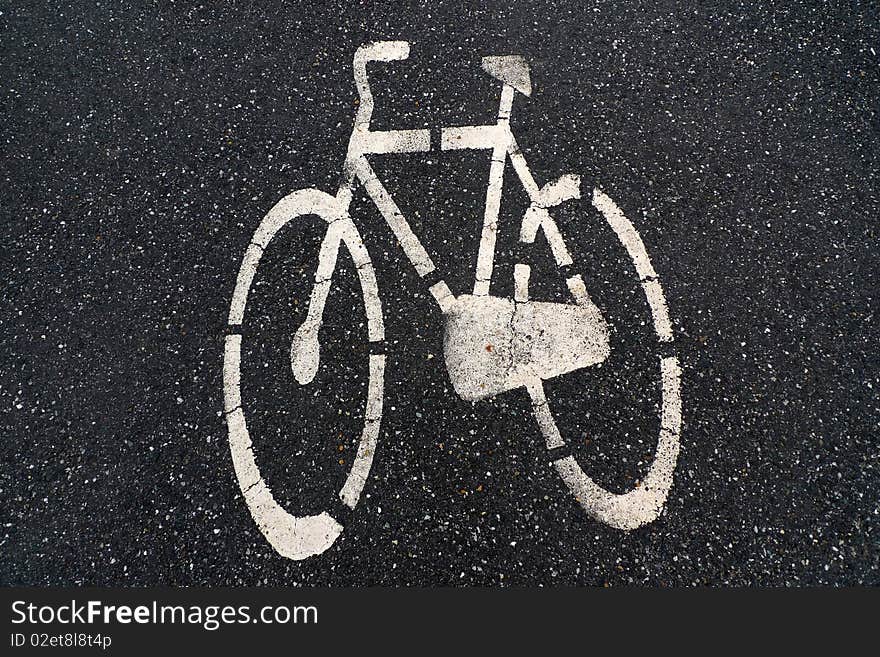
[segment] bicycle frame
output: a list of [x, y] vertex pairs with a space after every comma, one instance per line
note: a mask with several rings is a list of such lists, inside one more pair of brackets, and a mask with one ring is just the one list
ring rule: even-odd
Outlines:
[[[504, 171], [508, 157], [528, 195], [531, 204], [521, 226], [520, 239], [527, 244], [533, 242], [539, 227], [544, 229], [558, 267], [572, 265], [572, 260], [559, 231], [546, 209], [570, 198], [580, 198], [579, 177], [566, 175], [540, 189], [537, 184], [510, 128], [510, 119], [516, 88], [504, 81], [496, 124], [441, 128], [440, 151], [471, 149], [493, 151], [473, 291], [473, 296], [488, 296], [491, 283]], [[342, 207], [349, 208], [354, 186], [360, 182], [394, 234], [419, 276], [424, 279], [436, 270], [435, 264], [367, 160], [368, 155], [428, 152], [432, 150], [430, 129], [373, 131], [369, 128], [374, 105], [366, 70], [367, 62], [403, 60], [409, 56], [409, 44], [405, 42], [380, 42], [361, 47], [354, 56], [354, 76], [360, 100], [343, 168], [343, 177], [336, 197]], [[430, 284], [429, 291], [445, 314], [451, 307], [456, 298], [442, 279]], [[568, 277], [568, 286], [577, 302], [586, 303], [586, 290], [580, 274]], [[515, 271], [518, 298], [527, 296], [529, 268], [518, 264]], [[327, 239], [336, 239], [329, 232]], [[528, 93], [530, 87], [519, 89]]]
[[[544, 230], [558, 267], [565, 268], [573, 262], [561, 235], [547, 208], [580, 196], [580, 179], [569, 174], [539, 189], [509, 126], [515, 92], [531, 93], [527, 63], [519, 56], [487, 57], [482, 68], [503, 82], [496, 124], [441, 128], [440, 150], [492, 150], [492, 154], [473, 293], [456, 297], [444, 281], [435, 275], [435, 264], [369, 163], [367, 155], [431, 151], [431, 135], [428, 129], [372, 131], [370, 122], [374, 105], [365, 66], [371, 61], [388, 61], [407, 58], [410, 49], [406, 42], [378, 42], [361, 47], [354, 56], [354, 75], [360, 99], [335, 201], [341, 222], [331, 223], [320, 249], [318, 269], [306, 319], [292, 340], [291, 361], [298, 382], [310, 383], [318, 368], [318, 333], [340, 242], [347, 234], [352, 242], [362, 242], [348, 211], [354, 186], [360, 182], [388, 224], [419, 276], [428, 282], [428, 289], [445, 316], [444, 357], [453, 387], [462, 399], [476, 401], [519, 387], [526, 387], [541, 406], [542, 380], [603, 362], [609, 353], [608, 329], [599, 309], [590, 301], [581, 273], [562, 272], [576, 305], [528, 302], [529, 266], [518, 262], [514, 268], [514, 300], [490, 296], [504, 169], [509, 158], [531, 201], [520, 228], [520, 241], [532, 244], [539, 227]], [[378, 303], [366, 312], [377, 322], [382, 321]], [[544, 341], [516, 336], [546, 336]], [[562, 442], [551, 429], [552, 443]]]

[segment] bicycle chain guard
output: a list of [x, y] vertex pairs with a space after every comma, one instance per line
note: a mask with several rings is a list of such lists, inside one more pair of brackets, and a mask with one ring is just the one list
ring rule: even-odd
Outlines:
[[576, 305], [563, 303], [533, 301], [519, 302], [503, 297], [460, 295], [444, 317], [444, 357], [453, 388], [462, 399], [469, 401], [485, 399], [538, 380], [544, 380], [603, 362], [610, 353], [608, 326], [597, 307], [591, 302]]

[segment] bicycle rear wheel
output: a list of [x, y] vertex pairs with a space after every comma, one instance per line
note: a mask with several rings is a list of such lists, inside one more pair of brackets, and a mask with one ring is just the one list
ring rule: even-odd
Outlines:
[[[264, 252], [274, 236], [292, 220], [315, 214], [326, 222], [327, 230], [321, 245], [310, 306], [318, 304], [319, 312], [306, 321], [313, 321], [316, 337], [321, 318], [321, 311], [330, 286], [340, 243], [349, 251], [357, 269], [367, 322], [367, 335], [371, 344], [381, 344], [384, 339], [384, 325], [374, 268], [360, 235], [347, 213], [347, 209], [334, 197], [315, 189], [295, 191], [277, 203], [262, 220], [245, 252], [238, 274], [228, 318], [229, 332], [225, 341], [223, 378], [224, 384], [224, 403], [233, 465], [242, 494], [255, 523], [275, 550], [284, 557], [299, 560], [322, 553], [332, 546], [343, 530], [338, 511], [326, 510], [317, 514], [297, 516], [286, 511], [276, 500], [261, 473], [254, 455], [241, 394], [241, 352], [247, 299]], [[369, 357], [369, 375], [363, 428], [357, 452], [345, 482], [338, 495], [342, 504], [352, 510], [359, 500], [371, 468], [379, 433], [382, 411], [385, 358], [380, 349], [372, 348]], [[313, 357], [314, 368], [318, 365], [317, 340]]]
[[[653, 521], [660, 515], [669, 493], [680, 448], [681, 408], [680, 383], [681, 373], [677, 356], [668, 354], [659, 356], [659, 371], [662, 393], [659, 437], [653, 461], [646, 475], [636, 487], [624, 493], [613, 493], [602, 487], [589, 477], [571, 454], [552, 459], [554, 466], [568, 488], [588, 515], [610, 526], [624, 530], [631, 530]], [[594, 189], [593, 204], [604, 217], [632, 261], [650, 310], [655, 332], [660, 343], [669, 345], [673, 338], [664, 292], [638, 232], [614, 202], [599, 189]], [[535, 381], [527, 387], [532, 402], [533, 412], [548, 449], [554, 452], [564, 451], [566, 445], [546, 398], [543, 381]]]

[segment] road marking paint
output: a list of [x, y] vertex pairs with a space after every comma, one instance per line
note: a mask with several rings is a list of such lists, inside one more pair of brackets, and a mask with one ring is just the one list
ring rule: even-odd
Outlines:
[[671, 323], [669, 317], [665, 297], [642, 240], [636, 229], [614, 202], [597, 187], [593, 193], [593, 205], [602, 213], [624, 247], [632, 260], [646, 296], [653, 318], [655, 330], [661, 342], [667, 342], [673, 339]]
[[257, 265], [262, 255], [262, 249], [254, 244], [249, 244], [246, 250], [239, 270], [228, 317], [228, 324], [237, 326], [242, 323], [248, 290], [250, 289]]
[[230, 413], [237, 409], [241, 408], [240, 385], [240, 349], [242, 336], [239, 334], [228, 334], [225, 340], [225, 355], [223, 375], [224, 390], [226, 391], [224, 398], [224, 412]]
[[[354, 508], [361, 496], [373, 462], [381, 424], [385, 367], [383, 315], [375, 272], [365, 244], [348, 214], [354, 185], [360, 180], [444, 315], [444, 360], [454, 389], [463, 399], [477, 401], [523, 386], [529, 392], [535, 417], [559, 475], [586, 511], [595, 519], [628, 531], [659, 516], [669, 492], [678, 455], [681, 424], [680, 370], [676, 356], [661, 355], [662, 404], [658, 445], [653, 463], [642, 484], [620, 496], [604, 489], [587, 476], [569, 452], [546, 398], [543, 381], [605, 361], [610, 353], [609, 328], [598, 307], [591, 300], [581, 274], [572, 273], [572, 257], [549, 209], [580, 196], [580, 177], [568, 173], [539, 188], [509, 126], [515, 92], [532, 93], [528, 62], [516, 55], [483, 58], [483, 69], [504, 83], [495, 125], [444, 127], [438, 131], [440, 150], [491, 149], [492, 154], [473, 293], [457, 297], [437, 275], [433, 261], [367, 160], [366, 155], [425, 152], [431, 149], [431, 130], [369, 130], [374, 105], [366, 70], [369, 62], [407, 59], [408, 42], [372, 42], [359, 48], [354, 57], [354, 76], [360, 99], [343, 169], [342, 181], [335, 197], [309, 188], [286, 196], [263, 218], [244, 254], [231, 304], [224, 353], [224, 401], [234, 466], [241, 490], [258, 527], [280, 554], [297, 560], [325, 551], [343, 529], [330, 513], [294, 517], [279, 506], [258, 470], [247, 430], [240, 389], [241, 329], [249, 290], [265, 248], [281, 228], [298, 216], [317, 213], [327, 224], [305, 319], [291, 340], [291, 368], [302, 385], [313, 381], [320, 362], [319, 330], [341, 242], [352, 256], [361, 284], [370, 350], [364, 426], [356, 455], [338, 498], [346, 508]], [[517, 262], [514, 267], [514, 299], [490, 296], [504, 172], [508, 157], [531, 202], [520, 227], [520, 242], [532, 244], [541, 228], [575, 303], [529, 301], [530, 266]], [[672, 341], [672, 328], [663, 291], [638, 232], [608, 195], [594, 188], [592, 203], [605, 217], [632, 260], [650, 308], [655, 330], [662, 343]]]
[[[475, 280], [473, 291], [474, 296], [488, 296], [494, 264], [494, 255], [497, 233], [504, 168], [503, 153], [503, 146], [496, 146], [490, 168], [489, 184], [487, 189], [484, 219], [478, 251]], [[495, 158], [500, 154], [501, 160]]]
[[[661, 372], [663, 401], [661, 413], [661, 427], [673, 437], [677, 437], [680, 433], [681, 427], [681, 407], [680, 386], [681, 370], [676, 356], [668, 356], [661, 359]], [[673, 459], [677, 457], [678, 449], [676, 445]]]
[[610, 353], [609, 330], [598, 308], [591, 303], [577, 305], [536, 301], [517, 302], [512, 299], [490, 296], [460, 295], [444, 317], [444, 357], [450, 380], [457, 394], [467, 401], [479, 401], [516, 388], [523, 387], [603, 362]]
[[385, 219], [404, 251], [407, 257], [416, 270], [419, 276], [424, 276], [435, 269], [435, 265], [392, 198], [363, 157], [357, 157], [354, 162], [354, 171], [364, 186], [367, 192]]
[[[614, 494], [604, 489], [588, 477], [572, 455], [556, 460], [554, 464], [561, 477], [586, 512], [597, 520], [623, 530], [631, 530], [655, 520], [661, 513], [673, 481], [673, 475], [680, 449], [681, 409], [680, 384], [681, 371], [676, 356], [662, 356], [659, 363], [662, 392], [659, 438], [654, 460], [648, 473], [638, 487], [624, 494]], [[604, 216], [633, 262], [652, 314], [655, 331], [661, 343], [672, 341], [672, 331], [663, 291], [638, 232], [614, 202], [600, 190], [594, 189], [593, 204]], [[573, 294], [582, 287], [582, 281], [572, 286], [573, 277], [568, 280]]]
[[558, 429], [550, 409], [544, 393], [543, 384], [540, 379], [533, 379], [526, 384], [526, 388], [532, 400], [532, 407], [539, 427], [545, 439], [545, 443], [548, 450], [554, 450], [564, 447], [565, 443]]
[[489, 178], [487, 189], [483, 224], [478, 252], [474, 287], [473, 292], [474, 296], [484, 296], [489, 294], [494, 263], [494, 258], [504, 174], [507, 146], [511, 134], [507, 122], [510, 116], [514, 95], [514, 89], [505, 83], [502, 93], [498, 114], [498, 121], [494, 135], [496, 140], [493, 147]]
[[514, 300], [518, 303], [524, 303], [528, 301], [528, 289], [531, 270], [530, 266], [526, 264], [518, 263], [514, 267]]
[[370, 380], [367, 403], [365, 413], [365, 425], [354, 462], [344, 485], [339, 494], [340, 499], [349, 507], [353, 509], [358, 502], [371, 468], [378, 440], [383, 404], [383, 387], [381, 383], [384, 379], [385, 355], [371, 355], [369, 363], [370, 371]]
[[668, 342], [673, 340], [672, 328], [662, 288], [658, 280], [643, 280], [641, 284], [645, 294], [653, 316], [655, 330], [661, 342]]
[[553, 254], [555, 262], [558, 267], [570, 266], [573, 261], [556, 223], [550, 215], [547, 209], [533, 204], [527, 210], [521, 226], [520, 235], [520, 241], [530, 244], [535, 240], [538, 228], [542, 229]]
[[502, 142], [506, 143], [508, 127], [496, 125], [482, 125], [478, 126], [462, 126], [443, 128], [441, 132], [441, 150], [447, 151], [452, 150], [481, 150], [494, 149], [496, 144]]
[[527, 164], [524, 156], [513, 134], [509, 131], [507, 153], [513, 166], [531, 201], [535, 203], [538, 198], [539, 189]]
[[355, 142], [361, 154], [381, 154], [427, 152], [431, 150], [429, 130], [401, 130], [397, 131], [376, 131], [366, 132]]
[[240, 350], [241, 336], [229, 335], [226, 341], [224, 367], [224, 381], [231, 384], [225, 387], [225, 404], [227, 408], [237, 405], [227, 416], [229, 442], [234, 468], [241, 490], [255, 523], [275, 550], [281, 555], [294, 560], [300, 560], [325, 551], [336, 539], [343, 529], [327, 512], [311, 516], [294, 516], [283, 509], [276, 501], [261, 475], [253, 454], [253, 448], [240, 402], [239, 382], [240, 378]]
[[488, 56], [482, 58], [482, 66], [483, 70], [512, 88], [527, 96], [531, 95], [532, 90], [528, 63], [522, 55], [503, 55], [501, 56]]
[[577, 304], [582, 305], [588, 305], [592, 307], [593, 303], [588, 293], [582, 277], [579, 273], [567, 278], [566, 283], [569, 290]]
[[556, 179], [546, 184], [537, 192], [536, 197], [533, 202], [539, 207], [544, 208], [549, 208], [557, 206], [565, 201], [580, 198], [580, 177], [573, 174], [565, 174]]
[[572, 456], [557, 460], [554, 464], [563, 480], [587, 513], [596, 519], [621, 530], [633, 530], [656, 519], [662, 511], [670, 489], [680, 447], [678, 431], [680, 426], [680, 372], [676, 357], [661, 359], [661, 367], [663, 382], [663, 426], [660, 433], [654, 461], [648, 473], [638, 487], [627, 493], [616, 495], [605, 490], [585, 474], [583, 470]]
[[[293, 337], [291, 347], [291, 366], [298, 382], [311, 381], [318, 367], [319, 353], [318, 333], [327, 296], [337, 261], [340, 242], [344, 243], [358, 272], [366, 312], [368, 340], [379, 344], [384, 338], [384, 325], [374, 268], [359, 233], [339, 203], [340, 196], [334, 197], [317, 190], [299, 190], [281, 200], [263, 219], [246, 251], [238, 274], [228, 324], [238, 326], [242, 324], [248, 294], [264, 249], [281, 228], [297, 217], [315, 214], [325, 219], [328, 228], [321, 245], [307, 317]], [[224, 351], [224, 401], [234, 470], [247, 506], [256, 524], [274, 549], [287, 558], [298, 560], [326, 551], [341, 533], [343, 526], [326, 511], [316, 515], [298, 516], [289, 513], [276, 502], [256, 463], [243, 409], [240, 389], [241, 333], [231, 333], [226, 336]], [[380, 428], [385, 355], [371, 354], [365, 421], [357, 455], [340, 493], [340, 499], [351, 508], [360, 495], [372, 464]]]
[[430, 287], [429, 291], [432, 295], [444, 314], [450, 311], [455, 301], [455, 298], [445, 282], [441, 280]]
[[409, 43], [404, 41], [383, 41], [365, 44], [358, 48], [354, 56], [353, 63], [354, 79], [359, 95], [359, 103], [358, 110], [355, 120], [355, 129], [368, 129], [374, 107], [374, 103], [367, 75], [366, 64], [371, 61], [387, 62], [407, 59], [409, 55]]

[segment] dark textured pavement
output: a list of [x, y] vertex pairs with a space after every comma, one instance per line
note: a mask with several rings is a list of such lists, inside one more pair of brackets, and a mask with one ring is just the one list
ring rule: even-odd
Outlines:
[[[880, 13], [872, 3], [832, 4], [557, 2], [506, 3], [292, 3], [1, 3], [2, 179], [0, 354], [0, 584], [357, 584], [745, 584], [880, 584], [880, 422], [877, 297], [880, 127]], [[222, 363], [226, 318], [241, 256], [262, 216], [285, 194], [307, 186], [335, 192], [357, 102], [350, 61], [360, 43], [399, 38], [413, 43], [409, 60], [369, 69], [376, 100], [374, 128], [419, 128], [492, 122], [498, 101], [497, 83], [479, 69], [481, 55], [519, 53], [530, 61], [535, 94], [516, 100], [512, 124], [539, 183], [571, 171], [612, 196], [640, 231], [665, 290], [682, 368], [683, 424], [679, 462], [665, 512], [656, 522], [626, 534], [588, 518], [551, 468], [523, 390], [471, 405], [454, 396], [443, 362], [441, 316], [379, 216], [359, 190], [351, 209], [376, 264], [386, 320], [388, 357], [382, 432], [370, 480], [340, 539], [327, 553], [300, 563], [282, 559], [266, 542], [248, 513], [232, 468], [223, 410]], [[292, 512], [320, 511], [345, 477], [358, 437], [368, 352], [354, 268], [344, 257], [327, 308], [322, 371], [313, 385], [294, 382], [285, 350], [302, 318], [320, 235], [315, 221], [305, 231], [286, 231], [266, 253], [243, 360], [243, 393], [251, 410], [255, 453], [278, 499]], [[658, 382], [648, 308], [620, 246], [585, 199], [566, 205], [557, 218], [596, 301], [613, 325], [613, 356], [601, 367], [565, 376], [549, 387], [563, 434], [590, 475], [614, 491], [629, 490], [645, 473], [657, 441]], [[489, 156], [436, 152], [375, 158], [375, 166], [455, 292], [465, 291], [472, 277]], [[512, 252], [525, 195], [513, 184], [505, 188], [495, 294], [511, 296]], [[534, 296], [551, 299], [562, 291], [541, 238], [533, 251]]]

